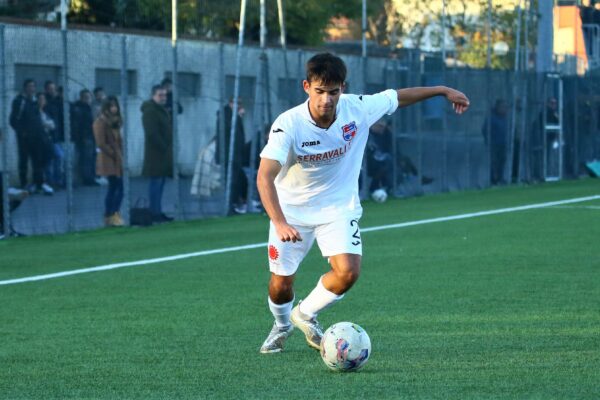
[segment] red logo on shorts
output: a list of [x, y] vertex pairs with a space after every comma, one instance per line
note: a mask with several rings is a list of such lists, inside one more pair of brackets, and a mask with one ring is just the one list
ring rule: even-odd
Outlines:
[[277, 260], [279, 256], [279, 253], [277, 249], [273, 245], [269, 245], [268, 251], [269, 257], [272, 260]]

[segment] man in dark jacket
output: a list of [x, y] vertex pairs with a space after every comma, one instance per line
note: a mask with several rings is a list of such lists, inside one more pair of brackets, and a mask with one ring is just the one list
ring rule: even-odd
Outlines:
[[165, 107], [167, 96], [166, 90], [159, 84], [152, 87], [151, 99], [143, 103], [141, 107], [142, 115], [142, 121], [145, 135], [144, 161], [142, 174], [149, 179], [149, 189], [150, 209], [152, 213], [154, 222], [164, 222], [173, 220], [162, 212], [162, 199], [166, 178], [173, 176], [173, 142], [171, 118]]
[[30, 145], [30, 137], [34, 134], [31, 132], [32, 124], [36, 118], [37, 107], [35, 98], [36, 88], [35, 80], [30, 79], [26, 79], [23, 84], [23, 91], [13, 100], [9, 120], [11, 126], [16, 133], [18, 152], [18, 162], [20, 182], [23, 189], [27, 187], [28, 164], [32, 156]]
[[91, 106], [92, 100], [92, 96], [89, 90], [85, 89], [80, 91], [80, 99], [72, 105], [71, 112], [71, 129], [73, 140], [77, 149], [80, 174], [83, 185], [95, 186], [99, 184], [95, 180], [96, 146], [93, 131], [93, 115]]

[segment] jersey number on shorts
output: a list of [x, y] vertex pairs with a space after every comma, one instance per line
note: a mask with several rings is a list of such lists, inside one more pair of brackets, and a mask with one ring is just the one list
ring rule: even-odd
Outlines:
[[361, 242], [361, 237], [360, 237], [358, 221], [354, 220], [351, 220], [350, 224], [352, 227], [356, 227], [356, 229], [352, 236], [353, 238], [358, 239], [354, 241], [351, 243], [355, 246], [358, 246]]

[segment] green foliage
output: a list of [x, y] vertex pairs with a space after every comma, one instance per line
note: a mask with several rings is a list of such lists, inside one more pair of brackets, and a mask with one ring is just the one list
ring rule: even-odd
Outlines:
[[[106, 25], [113, 24], [120, 27], [159, 30], [171, 30], [171, 11], [170, 2], [162, 0], [141, 0], [135, 1], [113, 0], [79, 0], [85, 7], [71, 8], [70, 19], [75, 22]], [[288, 43], [298, 45], [318, 45], [323, 43], [324, 30], [333, 16], [345, 16], [349, 18], [361, 18], [361, 0], [339, 0], [333, 1], [311, 0], [301, 0], [299, 1], [284, 1]], [[220, 0], [178, 0], [178, 29], [180, 33], [210, 38], [236, 40], [238, 35], [240, 12], [240, 1], [227, 2]], [[248, 1], [246, 23], [247, 40], [259, 41], [260, 30], [259, 1]], [[276, 0], [267, 1], [267, 25], [271, 43], [279, 39], [279, 27]], [[375, 5], [379, 4], [382, 0], [373, 1]]]
[[34, 18], [40, 13], [45, 11], [49, 11], [54, 5], [54, 1], [44, 0], [29, 0], [25, 1], [9, 1], [7, 5], [0, 6], [0, 15], [11, 16], [25, 18]]

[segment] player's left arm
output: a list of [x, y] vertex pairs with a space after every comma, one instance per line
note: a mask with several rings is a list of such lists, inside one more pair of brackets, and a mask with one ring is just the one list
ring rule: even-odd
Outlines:
[[467, 110], [470, 104], [466, 95], [459, 91], [445, 86], [435, 86], [433, 87], [416, 87], [400, 89], [397, 90], [399, 107], [405, 107], [432, 97], [443, 96], [452, 103], [454, 109], [457, 114], [461, 114]]

